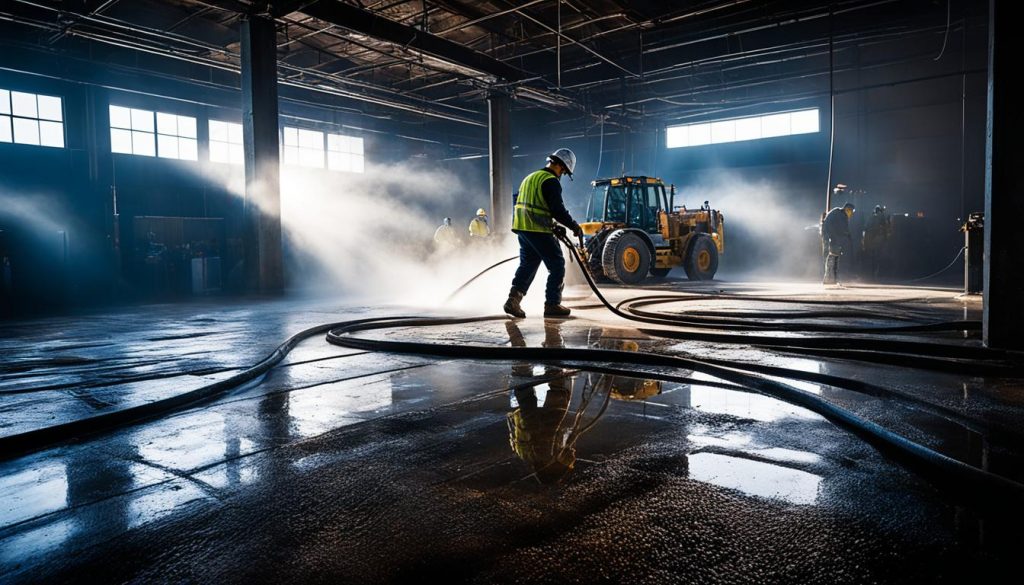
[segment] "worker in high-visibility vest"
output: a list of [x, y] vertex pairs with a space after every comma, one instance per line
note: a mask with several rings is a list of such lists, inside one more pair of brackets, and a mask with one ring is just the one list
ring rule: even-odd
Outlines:
[[450, 250], [458, 246], [459, 239], [455, 229], [451, 224], [451, 218], [445, 217], [442, 225], [437, 228], [434, 235], [434, 242], [438, 249], [445, 250]]
[[571, 311], [560, 304], [564, 285], [565, 263], [559, 244], [553, 232], [556, 221], [568, 228], [578, 237], [582, 237], [582, 230], [566, 209], [562, 199], [562, 189], [559, 181], [562, 174], [568, 174], [571, 180], [576, 163], [576, 155], [568, 148], [560, 148], [547, 157], [547, 165], [542, 169], [527, 175], [522, 182], [516, 196], [512, 230], [518, 237], [520, 245], [520, 264], [515, 274], [508, 299], [503, 307], [505, 313], [521, 319], [526, 316], [520, 305], [532, 282], [541, 263], [545, 265], [549, 273], [545, 294], [544, 317], [567, 317]]
[[485, 238], [489, 236], [491, 232], [488, 222], [486, 212], [482, 207], [476, 211], [476, 216], [470, 221], [468, 229], [471, 238]]

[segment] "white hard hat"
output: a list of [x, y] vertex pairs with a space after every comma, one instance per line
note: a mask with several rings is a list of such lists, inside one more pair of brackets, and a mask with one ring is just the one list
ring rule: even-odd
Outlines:
[[576, 155], [569, 148], [560, 148], [549, 155], [548, 159], [561, 164], [565, 167], [570, 178], [572, 177], [576, 163]]
[[479, 208], [476, 213], [477, 216], [486, 216], [486, 212], [483, 208]]

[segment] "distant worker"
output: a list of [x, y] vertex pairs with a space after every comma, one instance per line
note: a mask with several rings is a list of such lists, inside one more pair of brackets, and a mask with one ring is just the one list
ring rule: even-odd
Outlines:
[[822, 252], [825, 257], [825, 264], [823, 284], [836, 284], [837, 278], [839, 257], [852, 249], [852, 241], [849, 229], [849, 221], [855, 211], [854, 203], [847, 202], [842, 208], [838, 207], [832, 209], [825, 215], [821, 226]]
[[545, 265], [549, 273], [545, 293], [544, 317], [566, 317], [572, 312], [561, 304], [565, 272], [565, 261], [558, 241], [554, 235], [555, 221], [570, 229], [576, 237], [582, 237], [582, 230], [579, 225], [571, 216], [563, 203], [560, 177], [567, 173], [571, 179], [576, 163], [576, 155], [568, 148], [560, 148], [547, 157], [546, 167], [527, 175], [523, 180], [516, 195], [512, 231], [517, 234], [520, 246], [520, 263], [513, 279], [509, 296], [503, 307], [506, 313], [519, 318], [526, 316], [520, 305], [532, 282], [541, 263]]
[[489, 236], [491, 232], [488, 222], [486, 212], [482, 207], [476, 211], [476, 216], [470, 221], [468, 230], [471, 238], [485, 238]]
[[880, 271], [881, 262], [887, 251], [888, 241], [892, 234], [892, 225], [891, 218], [883, 205], [876, 205], [872, 215], [868, 218], [862, 233], [862, 250], [864, 254], [864, 260], [867, 271], [873, 279], [877, 279]]
[[452, 248], [457, 246], [459, 242], [457, 232], [451, 225], [451, 218], [445, 217], [442, 225], [437, 228], [434, 235], [434, 242], [438, 247], [447, 248]]

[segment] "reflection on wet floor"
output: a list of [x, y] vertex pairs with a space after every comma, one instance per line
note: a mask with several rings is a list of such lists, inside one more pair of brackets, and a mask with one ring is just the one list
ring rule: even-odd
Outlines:
[[[606, 429], [622, 424], [614, 420], [629, 414], [630, 410], [615, 406], [616, 402], [662, 405], [724, 415], [750, 421], [771, 422], [789, 418], [801, 420], [822, 420], [820, 416], [805, 409], [756, 393], [700, 385], [702, 381], [721, 383], [721, 379], [699, 372], [679, 372], [681, 376], [688, 374], [693, 383], [667, 383], [652, 379], [595, 372], [564, 372], [553, 366], [518, 363], [511, 366], [511, 381], [539, 374], [562, 374], [555, 381], [516, 387], [510, 393], [510, 411], [508, 415], [509, 441], [513, 452], [528, 465], [540, 482], [556, 482], [564, 480], [573, 469], [577, 458], [576, 445], [583, 433], [593, 428], [595, 433], [614, 435], [616, 431]], [[805, 464], [819, 461], [816, 454], [775, 447], [747, 448], [736, 451], [747, 457], [741, 467], [753, 456], [761, 460], [755, 466], [772, 467], [770, 461]], [[587, 331], [587, 346], [635, 352], [641, 348], [637, 340], [628, 338], [629, 330], [589, 327]], [[566, 326], [564, 321], [546, 320], [543, 347], [564, 347]], [[517, 322], [511, 320], [504, 323], [513, 347], [527, 346], [526, 338]], [[734, 439], [709, 437], [693, 441], [698, 445], [713, 445], [735, 449], [739, 446]], [[811, 360], [787, 359], [789, 366], [810, 369]], [[819, 385], [805, 384], [805, 389], [820, 392]], [[740, 476], [734, 473], [726, 476], [735, 484]], [[613, 421], [598, 421], [605, 415]], [[648, 417], [646, 408], [640, 417]]]
[[[658, 396], [662, 385], [659, 381], [604, 374], [582, 372], [566, 375], [557, 381], [514, 389], [510, 397], [511, 411], [508, 415], [509, 441], [516, 456], [528, 464], [535, 478], [543, 484], [564, 481], [573, 470], [578, 457], [586, 459], [592, 455], [585, 449], [577, 453], [577, 444], [584, 432], [593, 428], [594, 435], [602, 435], [605, 448], [622, 434], [625, 426], [636, 427], [627, 402], [642, 401]], [[692, 434], [687, 437], [697, 450], [686, 458], [690, 479], [740, 491], [751, 496], [783, 500], [793, 504], [808, 505], [816, 503], [821, 476], [789, 466], [801, 467], [821, 463], [821, 457], [813, 453], [782, 447], [758, 445], [750, 434], [735, 431], [718, 435]], [[775, 421], [784, 417], [819, 418], [812, 414], [764, 396], [694, 386], [689, 388], [695, 409], [758, 421]]]
[[[788, 436], [834, 428], [816, 414], [760, 394], [707, 385], [723, 380], [698, 372], [677, 370], [670, 373], [690, 381], [668, 381], [569, 368], [556, 364], [448, 361], [346, 351], [315, 340], [302, 345], [261, 383], [209, 404], [80, 445], [57, 449], [0, 469], [0, 581], [10, 565], [43, 566], [60, 550], [62, 556], [122, 537], [129, 530], [172, 522], [198, 509], [218, 513], [234, 505], [233, 497], [269, 486], [281, 491], [295, 478], [312, 482], [347, 458], [359, 459], [359, 449], [323, 449], [335, 437], [356, 436], [375, 428], [401, 456], [387, 464], [388, 473], [403, 464], [404, 450], [417, 448], [409, 437], [428, 428], [447, 443], [435, 468], [414, 471], [437, 485], [461, 481], [514, 494], [561, 493], [539, 491], [535, 480], [567, 490], [574, 481], [589, 480], [626, 454], [632, 458], [652, 444], [672, 443], [677, 450], [657, 472], [722, 493], [801, 506], [826, 505], [833, 493], [851, 489], [838, 480], [837, 461], [849, 461], [828, 451], [834, 446]], [[636, 352], [665, 348], [636, 330], [578, 321], [494, 321], [471, 331], [452, 328], [436, 334], [441, 339], [517, 346], [594, 347]], [[722, 359], [741, 356], [744, 360], [803, 371], [849, 375], [844, 366], [748, 348], [673, 343], [673, 347]], [[944, 424], [918, 425], [927, 432], [948, 437], [946, 451], [977, 466], [999, 468], [998, 457], [983, 438]], [[832, 400], [847, 398], [841, 392], [812, 383], [784, 380], [788, 384]], [[954, 394], [972, 393], [993, 388], [981, 379], [956, 384]], [[197, 347], [227, 339], [207, 334], [188, 343]], [[151, 364], [132, 362], [133, 373], [148, 374], [158, 371]], [[191, 329], [160, 332], [169, 341], [184, 339]], [[401, 337], [433, 336], [429, 331], [403, 330]], [[297, 328], [307, 322], [284, 321], [273, 330]], [[148, 345], [138, 340], [129, 345], [143, 358]], [[238, 358], [219, 362], [210, 355], [205, 361], [238, 367]], [[476, 496], [491, 497], [484, 488]]]
[[[743, 392], [719, 388], [709, 388], [694, 384], [690, 389], [690, 397], [693, 408], [709, 412], [731, 415], [736, 417], [768, 422], [788, 417], [796, 417], [806, 419], [821, 419], [819, 415], [805, 409], [762, 395], [750, 392]], [[693, 378], [697, 380], [718, 380], [695, 372]]]
[[822, 478], [816, 475], [798, 470], [754, 460], [713, 453], [696, 453], [688, 457], [689, 478], [709, 483], [759, 497], [780, 499], [797, 505], [808, 505], [816, 503]]
[[64, 507], [67, 503], [68, 490], [67, 467], [63, 462], [50, 461], [9, 475], [0, 476], [0, 492], [8, 495], [0, 500], [0, 517], [5, 525], [14, 524]]

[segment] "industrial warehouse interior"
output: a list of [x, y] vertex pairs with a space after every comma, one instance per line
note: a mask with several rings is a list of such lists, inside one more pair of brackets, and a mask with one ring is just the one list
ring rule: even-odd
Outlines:
[[1, 0], [0, 5], [0, 583], [1019, 583], [1024, 527], [1024, 210], [1022, 86], [1012, 74], [1009, 2], [997, 0], [693, 0]]

